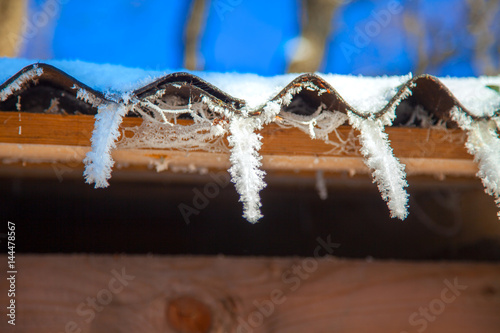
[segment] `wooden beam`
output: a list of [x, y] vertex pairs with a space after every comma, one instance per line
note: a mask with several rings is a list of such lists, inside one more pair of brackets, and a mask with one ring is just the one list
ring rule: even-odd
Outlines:
[[[44, 162], [67, 163], [81, 162], [89, 148], [94, 121], [94, 117], [86, 115], [73, 116], [11, 112], [2, 112], [0, 116], [0, 158], [5, 162]], [[263, 168], [269, 170], [323, 170], [333, 172], [347, 171], [351, 174], [365, 174], [369, 172], [359, 152], [360, 145], [357, 139], [357, 133], [349, 126], [341, 126], [338, 130], [338, 137], [332, 133], [331, 139], [339, 144], [343, 141], [349, 141], [348, 149], [338, 150], [320, 140], [313, 140], [305, 133], [295, 128], [285, 129], [274, 124], [265, 127], [261, 132], [263, 136], [263, 145], [260, 152], [263, 156]], [[388, 127], [387, 131], [395, 154], [406, 166], [407, 173], [411, 175], [432, 175], [440, 177], [445, 175], [472, 176], [477, 172], [477, 166], [464, 148], [465, 134], [459, 130], [404, 128], [396, 128]], [[118, 165], [147, 168], [156, 167], [159, 171], [173, 165], [186, 166], [193, 165], [199, 168], [208, 168], [227, 169], [229, 165], [228, 153], [208, 153], [200, 151], [188, 152], [163, 149], [116, 149], [113, 154]], [[128, 117], [123, 122], [122, 129], [140, 125], [143, 119]], [[180, 120], [181, 125], [190, 122]]]
[[[16, 266], [19, 272], [16, 277], [16, 332], [135, 332], [288, 332], [381, 332], [468, 332], [497, 333], [500, 326], [500, 266], [496, 264], [478, 263], [385, 262], [337, 259], [332, 257], [286, 258], [165, 257], [151, 256], [32, 255], [17, 255]], [[7, 324], [6, 306], [1, 306], [0, 331], [7, 332], [14, 328]], [[327, 247], [328, 239], [318, 242], [318, 256], [336, 249]], [[3, 291], [9, 290], [8, 280], [1, 279], [0, 286]], [[3, 305], [8, 303], [6, 291], [0, 297]]]

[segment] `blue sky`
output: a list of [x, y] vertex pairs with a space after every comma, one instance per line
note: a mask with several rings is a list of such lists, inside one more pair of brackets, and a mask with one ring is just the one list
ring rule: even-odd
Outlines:
[[[446, 61], [427, 64], [426, 72], [436, 75], [468, 76], [481, 74], [481, 66], [474, 57], [474, 38], [467, 29], [468, 9], [466, 0], [410, 1], [376, 1], [360, 0], [345, 2], [336, 12], [331, 22], [324, 22], [332, 27], [320, 71], [344, 74], [385, 75], [404, 75], [419, 66], [419, 52], [423, 49], [429, 54], [450, 51], [451, 55]], [[109, 63], [155, 70], [173, 69], [177, 70], [183, 67], [184, 47], [184, 29], [190, 8], [190, 0], [110, 0], [104, 1], [90, 0], [84, 1], [68, 0], [31, 0], [30, 17], [44, 12], [46, 1], [51, 1], [58, 4], [57, 13], [50, 16], [52, 22], [39, 28], [37, 35], [26, 44], [21, 56], [34, 59], [76, 59], [99, 63]], [[296, 0], [263, 1], [259, 0], [211, 0], [205, 14], [205, 28], [199, 42], [198, 59], [204, 70], [224, 72], [250, 72], [262, 75], [274, 75], [284, 73], [289, 62], [291, 41], [300, 35], [301, 2]], [[418, 31], [420, 38], [404, 30], [405, 16], [409, 11], [428, 31]], [[391, 9], [396, 8], [390, 16], [383, 16]]]

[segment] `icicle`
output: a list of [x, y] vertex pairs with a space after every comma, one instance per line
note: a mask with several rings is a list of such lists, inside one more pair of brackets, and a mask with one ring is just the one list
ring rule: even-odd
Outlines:
[[315, 186], [319, 196], [321, 200], [326, 200], [328, 197], [328, 192], [325, 179], [324, 178], [324, 174], [323, 170], [318, 170], [316, 173], [316, 184]]
[[373, 171], [372, 176], [377, 183], [383, 199], [386, 201], [391, 213], [391, 217], [395, 217], [404, 220], [408, 214], [407, 208], [408, 202], [408, 194], [405, 189], [408, 185], [405, 178], [404, 166], [394, 155], [389, 143], [388, 136], [384, 131], [384, 127], [381, 119], [373, 119], [372, 117], [365, 119], [350, 112], [348, 114], [352, 126], [360, 131], [360, 141], [362, 145], [361, 152], [365, 158], [365, 164]]
[[[481, 120], [475, 121], [470, 117], [456, 107], [451, 110], [453, 120], [457, 122], [461, 128], [467, 132], [467, 141], [465, 145], [469, 153], [474, 156], [474, 161], [478, 163], [479, 169], [477, 175], [482, 181], [485, 188], [485, 192], [495, 198], [495, 202], [498, 208], [500, 208], [500, 141], [496, 126], [497, 120]], [[500, 210], [497, 214], [500, 220]]]
[[259, 169], [262, 157], [257, 153], [262, 144], [261, 141], [262, 136], [254, 131], [261, 128], [261, 120], [257, 118], [246, 118], [235, 114], [231, 119], [229, 127], [230, 135], [228, 139], [231, 150], [230, 160], [232, 165], [228, 171], [231, 174], [232, 180], [240, 197], [239, 201], [243, 203], [244, 216], [250, 223], [256, 223], [262, 216], [260, 209], [261, 205], [259, 193], [266, 185], [263, 179], [265, 172]]
[[95, 183], [95, 189], [109, 186], [108, 180], [111, 176], [111, 170], [114, 164], [111, 154], [111, 150], [116, 147], [116, 141], [120, 135], [119, 128], [123, 118], [129, 110], [123, 105], [110, 102], [99, 106], [98, 111], [95, 117], [95, 122], [94, 129], [91, 140], [91, 151], [87, 153], [84, 162], [86, 166], [84, 173], [85, 181], [90, 184]]

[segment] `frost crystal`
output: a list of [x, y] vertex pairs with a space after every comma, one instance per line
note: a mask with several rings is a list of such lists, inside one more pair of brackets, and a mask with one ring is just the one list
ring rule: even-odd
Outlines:
[[90, 184], [95, 183], [95, 189], [109, 186], [108, 180], [111, 176], [111, 170], [114, 164], [111, 154], [111, 150], [116, 147], [116, 141], [120, 135], [119, 128], [123, 118], [128, 110], [126, 106], [110, 102], [99, 106], [95, 119], [96, 119], [91, 140], [91, 151], [87, 153], [84, 162], [86, 166], [84, 173], [85, 181]]
[[232, 146], [230, 160], [232, 165], [229, 171], [237, 191], [240, 195], [240, 200], [243, 204], [244, 216], [250, 223], [256, 223], [262, 216], [260, 209], [261, 205], [259, 193], [266, 185], [263, 179], [265, 172], [259, 169], [262, 157], [257, 153], [261, 146], [261, 135], [254, 132], [262, 127], [260, 118], [246, 118], [238, 115], [234, 115], [229, 126], [230, 136], [228, 137], [229, 145]]
[[[227, 121], [223, 119], [224, 114], [211, 109], [207, 103], [198, 101], [187, 101], [175, 96], [167, 95], [163, 89], [141, 101], [135, 101], [131, 106], [131, 111], [141, 116], [143, 120], [141, 125], [126, 130], [133, 133], [133, 137], [122, 137], [119, 143], [119, 148], [161, 148], [165, 149], [202, 150], [213, 152], [227, 151], [222, 138], [227, 132]], [[193, 120], [193, 124], [182, 125], [178, 124], [177, 119], [188, 114]]]
[[77, 94], [76, 95], [77, 99], [79, 99], [88, 103], [95, 107], [97, 107], [102, 103], [101, 99], [91, 94], [85, 89], [75, 85], [71, 88], [77, 90]]
[[299, 129], [310, 136], [313, 139], [319, 139], [329, 144], [336, 145], [337, 143], [330, 140], [329, 138], [329, 134], [336, 131], [337, 128], [346, 122], [347, 116], [340, 112], [325, 111], [326, 107], [322, 103], [312, 115], [303, 115], [287, 112], [282, 114], [282, 126], [285, 127], [294, 127]]
[[352, 126], [360, 131], [360, 141], [362, 145], [361, 152], [365, 158], [365, 163], [373, 172], [374, 182], [377, 182], [379, 190], [383, 198], [387, 203], [391, 213], [391, 217], [395, 217], [404, 220], [408, 214], [407, 208], [408, 200], [408, 194], [405, 189], [408, 185], [405, 179], [404, 167], [394, 155], [389, 143], [388, 136], [384, 131], [382, 120], [371, 117], [364, 119], [350, 112], [348, 114]]
[[25, 83], [32, 80], [37, 77], [40, 77], [43, 73], [43, 69], [35, 65], [33, 68], [25, 72], [12, 82], [6, 87], [0, 91], [0, 101], [5, 101], [10, 95], [16, 91], [20, 90]]
[[[453, 120], [457, 122], [461, 128], [467, 132], [468, 140], [467, 138], [466, 147], [469, 153], [474, 155], [474, 160], [479, 164], [479, 170], [477, 175], [482, 181], [485, 188], [485, 192], [495, 198], [495, 202], [500, 209], [500, 140], [498, 137], [498, 130], [496, 124], [497, 118], [490, 120], [474, 120], [456, 107], [451, 110]], [[500, 220], [500, 212], [497, 213]]]

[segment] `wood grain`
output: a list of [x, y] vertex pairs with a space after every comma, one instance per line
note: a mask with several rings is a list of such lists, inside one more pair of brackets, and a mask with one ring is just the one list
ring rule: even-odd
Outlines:
[[[71, 116], [67, 115], [35, 114], [14, 112], [2, 112], [0, 116], [0, 158], [8, 162], [20, 161], [25, 162], [64, 162], [68, 160], [80, 162], [88, 149], [93, 128], [94, 117], [86, 115]], [[334, 172], [347, 171], [351, 174], [365, 174], [369, 172], [364, 163], [359, 152], [360, 145], [357, 139], [357, 133], [349, 126], [340, 126], [337, 131], [338, 137], [331, 133], [331, 140], [340, 144], [340, 140], [350, 140], [349, 148], [338, 150], [320, 140], [313, 140], [305, 133], [295, 128], [286, 129], [274, 124], [265, 127], [261, 132], [263, 136], [263, 145], [260, 152], [263, 157], [263, 168], [269, 170], [324, 170]], [[395, 154], [406, 165], [408, 174], [441, 176], [445, 175], [472, 176], [477, 172], [477, 167], [464, 147], [465, 135], [461, 130], [402, 128], [386, 128]], [[147, 167], [154, 166], [163, 171], [168, 165], [196, 165], [201, 168], [214, 168], [225, 169], [229, 166], [228, 153], [217, 154], [202, 152], [189, 152], [160, 149], [118, 149], [113, 153], [116, 162], [124, 166], [129, 165]], [[129, 117], [123, 120], [122, 129], [140, 125], [142, 119]], [[190, 121], [180, 120], [181, 125]], [[62, 151], [68, 152], [63, 156]]]
[[[413, 332], [424, 331], [428, 333], [439, 332], [467, 333], [472, 332], [498, 332], [500, 325], [500, 265], [483, 263], [450, 263], [370, 262], [359, 260], [342, 260], [331, 257], [291, 258], [163, 257], [156, 256], [18, 255], [17, 260], [17, 318], [15, 332], [83, 332], [87, 333], [124, 332], [285, 332], [289, 333], [298, 332]], [[6, 322], [6, 308], [2, 306], [0, 312], [3, 319], [0, 323], [0, 332], [13, 332]], [[2, 304], [6, 304], [6, 279], [0, 281]], [[420, 312], [430, 308], [428, 321]], [[449, 288], [450, 283], [460, 286], [454, 291]], [[326, 254], [325, 248], [320, 247], [318, 255]], [[91, 310], [90, 303], [94, 299], [96, 310]]]

